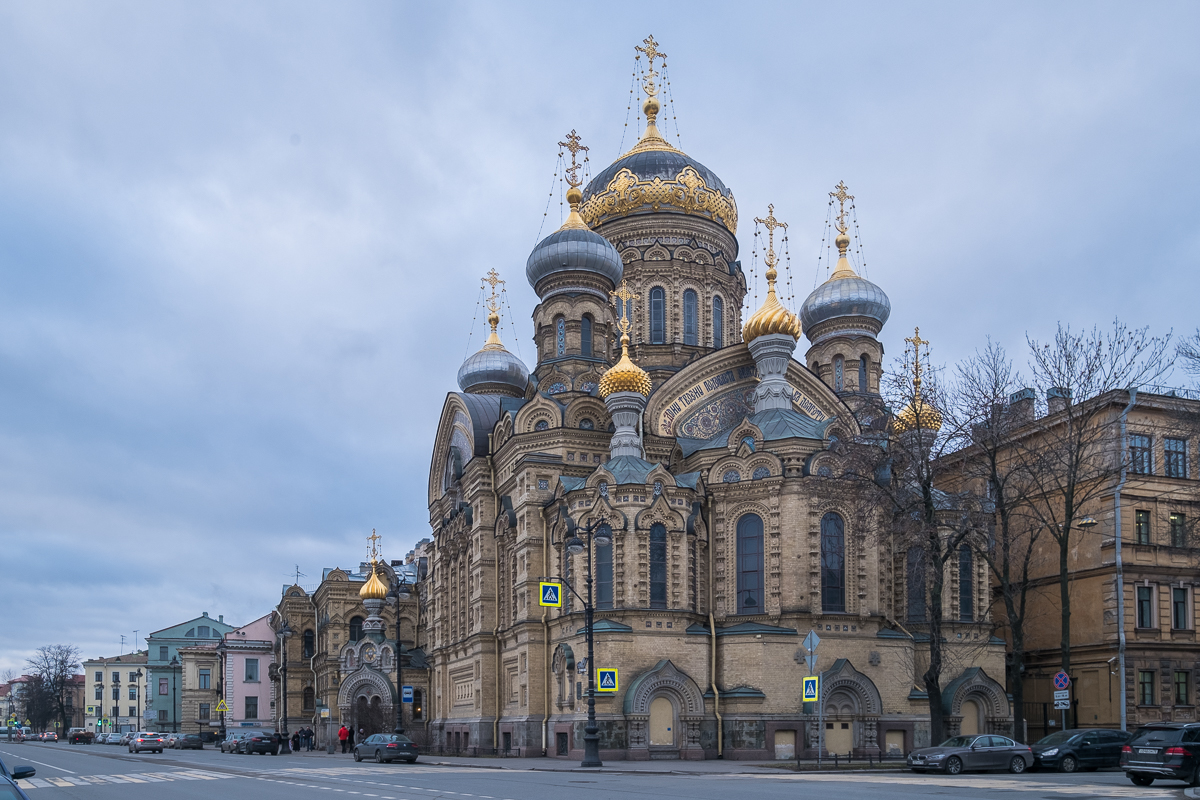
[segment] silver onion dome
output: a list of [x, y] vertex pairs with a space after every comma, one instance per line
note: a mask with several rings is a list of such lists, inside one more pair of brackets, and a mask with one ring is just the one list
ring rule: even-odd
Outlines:
[[803, 328], [807, 332], [815, 326], [832, 319], [855, 316], [866, 317], [876, 320], [882, 328], [891, 314], [890, 299], [879, 286], [857, 275], [830, 279], [817, 287], [807, 298], [801, 307], [800, 312]]
[[467, 358], [460, 367], [457, 377], [458, 385], [463, 392], [475, 394], [500, 394], [518, 397], [523, 396], [529, 381], [529, 373], [525, 364], [517, 357], [502, 347], [486, 347]]
[[610, 242], [602, 236], [584, 227], [564, 227], [544, 239], [534, 248], [527, 261], [526, 272], [529, 283], [540, 296], [539, 286], [548, 278], [557, 274], [582, 271], [597, 274], [607, 279], [615, 286], [620, 282], [623, 272], [623, 265], [619, 254]]

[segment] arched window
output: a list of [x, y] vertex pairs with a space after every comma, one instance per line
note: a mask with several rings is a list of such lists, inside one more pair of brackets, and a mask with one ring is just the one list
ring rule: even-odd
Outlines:
[[869, 391], [868, 382], [868, 373], [869, 359], [865, 354], [859, 359], [858, 376], [858, 392], [865, 392]]
[[560, 316], [556, 322], [556, 355], [561, 356], [565, 355], [566, 349], [566, 342], [565, 319]]
[[314, 631], [310, 629], [303, 632], [303, 658], [312, 658], [315, 653], [315, 636]]
[[590, 315], [583, 315], [581, 322], [581, 354], [586, 357], [591, 357], [593, 353], [592, 319]]
[[650, 585], [650, 603], [652, 608], [667, 608], [667, 538], [665, 526], [660, 523], [652, 525], [650, 532], [649, 561]]
[[736, 528], [737, 550], [737, 605], [738, 613], [763, 613], [763, 521], [757, 514], [746, 514], [738, 520]]
[[[613, 605], [613, 562], [612, 543], [604, 546], [597, 545], [595, 553], [596, 561], [596, 607], [600, 609], [611, 609]], [[601, 525], [597, 532], [597, 536], [602, 533], [610, 539], [612, 535], [611, 528], [607, 525]]]
[[303, 709], [307, 711], [311, 711], [315, 709], [315, 693], [313, 687], [310, 686], [303, 689]]
[[969, 546], [965, 544], [960, 547], [959, 556], [959, 611], [960, 621], [967, 622], [974, 622], [974, 575], [973, 554]]
[[719, 296], [715, 296], [712, 302], [712, 319], [713, 341], [713, 347], [718, 349], [723, 347], [723, 301]]
[[687, 289], [683, 295], [683, 344], [688, 345], [698, 345], [698, 302], [695, 290]]
[[840, 354], [833, 359], [834, 373], [834, 387], [835, 391], [842, 391], [844, 388], [844, 359]]
[[349, 641], [356, 642], [362, 638], [362, 630], [363, 618], [360, 616], [356, 616], [350, 619]]
[[415, 720], [419, 720], [423, 719], [423, 693], [421, 689], [413, 689], [412, 718]]
[[821, 570], [822, 592], [822, 610], [826, 612], [845, 612], [845, 556], [844, 521], [840, 515], [831, 512], [824, 515], [821, 524]]
[[665, 293], [662, 287], [654, 287], [650, 293], [650, 344], [665, 344]]
[[926, 622], [926, 580], [925, 559], [923, 550], [919, 547], [909, 547], [907, 554], [906, 582], [907, 596], [907, 622]]

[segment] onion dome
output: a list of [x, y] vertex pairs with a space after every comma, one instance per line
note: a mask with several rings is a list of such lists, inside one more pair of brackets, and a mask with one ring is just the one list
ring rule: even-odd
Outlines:
[[849, 263], [847, 256], [850, 238], [842, 229], [835, 240], [840, 255], [835, 270], [828, 280], [814, 290], [801, 305], [800, 313], [803, 325], [811, 340], [814, 327], [833, 319], [849, 317], [864, 317], [878, 324], [873, 333], [877, 333], [888, 320], [891, 309], [889, 298], [879, 286], [857, 275]]
[[622, 355], [618, 362], [604, 373], [599, 382], [597, 392], [601, 399], [607, 398], [611, 394], [619, 392], [636, 392], [647, 398], [650, 394], [652, 389], [652, 383], [649, 375], [632, 361], [629, 356], [629, 344], [630, 340], [627, 331], [621, 336]]
[[765, 275], [768, 286], [766, 299], [760, 308], [754, 312], [744, 325], [743, 332], [743, 341], [748, 343], [761, 336], [775, 334], [787, 334], [798, 340], [801, 334], [801, 320], [780, 303], [776, 295], [775, 285], [777, 277], [776, 256], [773, 247], [773, 232], [776, 227], [786, 228], [786, 224], [778, 221], [773, 214], [773, 205], [769, 205], [769, 215], [765, 220], [756, 218], [756, 222], [764, 224], [768, 228], [769, 244], [765, 258], [768, 268]]
[[384, 600], [388, 593], [388, 586], [377, 576], [375, 562], [371, 561], [371, 574], [367, 581], [360, 590], [359, 595], [362, 600]]
[[914, 336], [904, 340], [913, 345], [913, 400], [893, 419], [893, 428], [898, 434], [920, 429], [936, 433], [942, 427], [943, 417], [937, 409], [923, 400], [922, 393], [922, 377], [921, 346], [929, 344], [927, 340], [920, 339], [919, 328], [915, 328]]
[[604, 237], [590, 230], [579, 213], [581, 193], [578, 187], [571, 186], [566, 195], [572, 211], [563, 226], [537, 244], [527, 260], [526, 273], [530, 285], [541, 297], [544, 282], [549, 278], [563, 273], [578, 272], [592, 273], [601, 276], [614, 286], [621, 280], [623, 273], [623, 263], [615, 247]]
[[529, 373], [525, 364], [505, 348], [498, 335], [499, 307], [498, 296], [495, 292], [495, 285], [501, 282], [493, 269], [486, 280], [493, 283], [491, 296], [488, 301], [489, 312], [488, 321], [491, 327], [491, 332], [483, 348], [465, 360], [458, 371], [457, 380], [461, 391], [473, 394], [497, 394], [523, 398], [529, 381]]

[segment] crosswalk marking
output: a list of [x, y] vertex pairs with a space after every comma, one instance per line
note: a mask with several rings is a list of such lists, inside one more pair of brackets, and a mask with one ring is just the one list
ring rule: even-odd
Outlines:
[[88, 786], [116, 784], [171, 782], [176, 781], [207, 781], [221, 779], [243, 777], [238, 775], [199, 770], [188, 770], [183, 771], [105, 775], [74, 776], [69, 778], [56, 777], [19, 779], [16, 784], [23, 790], [57, 788], [71, 788]]

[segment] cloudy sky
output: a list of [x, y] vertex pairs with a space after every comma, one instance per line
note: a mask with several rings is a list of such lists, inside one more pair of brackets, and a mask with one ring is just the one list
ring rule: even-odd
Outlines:
[[[738, 197], [747, 267], [752, 224], [770, 202], [791, 227], [790, 252], [801, 296], [814, 284], [829, 189], [844, 179], [856, 196], [869, 276], [888, 291], [895, 311], [883, 335], [891, 356], [916, 324], [934, 344], [934, 360], [948, 365], [992, 336], [1020, 353], [1027, 333], [1045, 338], [1060, 320], [1086, 326], [1114, 319], [1180, 333], [1197, 327], [1200, 175], [1200, 7], [1192, 3], [557, 3], [55, 2], [0, 2], [0, 669], [19, 666], [37, 645], [71, 641], [88, 657], [118, 654], [121, 643], [206, 611], [240, 624], [267, 612], [296, 564], [312, 585], [326, 566], [358, 564], [370, 529], [379, 528], [388, 557], [399, 557], [428, 532], [425, 484], [437, 415], [467, 349], [481, 345], [479, 321], [468, 344], [480, 276], [493, 266], [507, 278], [515, 320], [504, 339], [529, 360], [533, 296], [522, 269], [542, 225], [561, 138], [574, 127], [586, 138], [596, 172], [631, 144], [637, 117], [626, 118], [635, 45], [651, 32], [667, 54], [682, 147], [719, 174]], [[556, 190], [543, 235], [560, 219]]]

